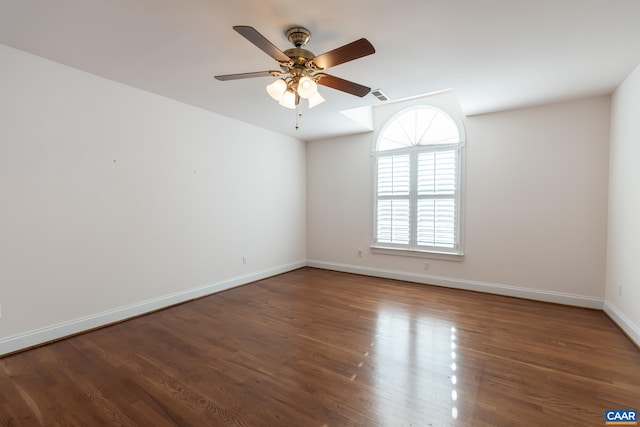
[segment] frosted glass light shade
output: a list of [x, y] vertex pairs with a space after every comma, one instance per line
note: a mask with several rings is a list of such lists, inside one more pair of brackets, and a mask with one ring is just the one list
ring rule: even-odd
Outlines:
[[295, 93], [287, 90], [283, 95], [282, 98], [279, 103], [282, 106], [290, 109], [294, 109], [296, 108], [296, 104], [295, 103], [296, 97]]
[[326, 101], [325, 100], [322, 96], [321, 96], [319, 92], [316, 91], [316, 94], [312, 96], [312, 97], [308, 99], [310, 109]]
[[318, 93], [317, 86], [316, 82], [308, 76], [306, 76], [299, 79], [297, 91], [301, 98], [309, 99]]
[[268, 93], [274, 100], [279, 101], [281, 100], [287, 88], [286, 82], [282, 79], [279, 79], [266, 86], [266, 89]]

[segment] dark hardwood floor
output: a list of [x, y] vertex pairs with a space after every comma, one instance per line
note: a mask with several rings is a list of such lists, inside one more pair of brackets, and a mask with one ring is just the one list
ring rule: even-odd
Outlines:
[[305, 268], [0, 359], [0, 426], [95, 426], [99, 425], [180, 426], [540, 426], [602, 426], [606, 409], [640, 409], [640, 352], [601, 311], [563, 306], [314, 269]]

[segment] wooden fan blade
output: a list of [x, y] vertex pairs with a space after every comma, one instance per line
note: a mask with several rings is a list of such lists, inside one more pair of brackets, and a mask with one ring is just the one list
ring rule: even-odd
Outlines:
[[252, 43], [277, 61], [282, 62], [289, 62], [290, 58], [261, 34], [251, 26], [235, 26], [232, 28]]
[[351, 94], [356, 96], [363, 97], [369, 93], [371, 89], [365, 86], [334, 76], [322, 73], [322, 77], [318, 80], [317, 84], [325, 86]]
[[214, 78], [220, 81], [236, 80], [249, 78], [273, 76], [272, 71], [261, 71], [259, 72], [242, 73], [236, 74], [231, 74], [214, 76]]
[[353, 42], [330, 51], [315, 57], [312, 61], [320, 68], [325, 69], [353, 60], [375, 53], [375, 49], [371, 43], [365, 38], [362, 38]]

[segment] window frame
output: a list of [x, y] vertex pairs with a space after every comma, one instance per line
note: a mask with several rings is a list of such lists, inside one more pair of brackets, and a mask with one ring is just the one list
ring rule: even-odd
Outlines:
[[[464, 239], [465, 159], [466, 133], [459, 116], [436, 106], [427, 104], [421, 104], [402, 109], [388, 119], [374, 140], [372, 155], [373, 197], [372, 209], [373, 217], [372, 243], [369, 249], [374, 253], [448, 260], [461, 261], [464, 255]], [[454, 197], [457, 210], [455, 224], [457, 240], [453, 248], [437, 246], [417, 245], [417, 203], [420, 197], [417, 193], [417, 165], [419, 153], [449, 150], [453, 148], [456, 150], [456, 185]], [[410, 189], [408, 197], [410, 207], [410, 235], [408, 244], [388, 243], [381, 243], [377, 241], [378, 215], [378, 158], [403, 154], [408, 154], [410, 165]], [[382, 151], [378, 151], [378, 146], [388, 126], [395, 121], [402, 115], [416, 109], [426, 109], [424, 108], [444, 114], [453, 120], [457, 127], [459, 138], [458, 142], [451, 143], [409, 146]]]

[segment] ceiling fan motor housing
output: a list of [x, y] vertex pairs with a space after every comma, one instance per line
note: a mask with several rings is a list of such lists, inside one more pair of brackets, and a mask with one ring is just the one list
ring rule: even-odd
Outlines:
[[287, 39], [297, 48], [303, 47], [310, 41], [311, 37], [311, 33], [308, 29], [301, 27], [294, 27], [287, 30], [286, 35]]
[[315, 56], [313, 53], [305, 49], [299, 48], [292, 48], [284, 51], [285, 55], [292, 59], [296, 65], [303, 66], [309, 61], [313, 59]]

